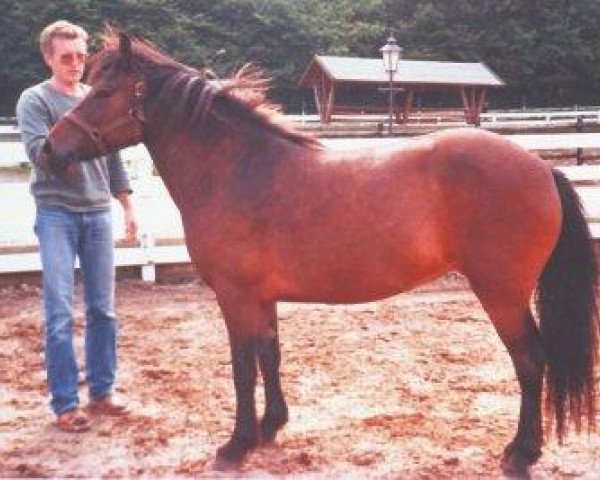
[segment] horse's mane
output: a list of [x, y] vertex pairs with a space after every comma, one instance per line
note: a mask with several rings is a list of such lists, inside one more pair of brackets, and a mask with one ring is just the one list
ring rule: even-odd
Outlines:
[[[144, 70], [152, 79], [161, 83], [162, 90], [159, 95], [164, 99], [178, 95], [177, 106], [180, 111], [174, 111], [175, 117], [184, 117], [187, 123], [202, 120], [206, 112], [205, 108], [210, 109], [213, 101], [223, 99], [224, 109], [235, 115], [236, 125], [245, 124], [254, 128], [261, 126], [266, 130], [301, 145], [316, 147], [322, 146], [320, 141], [312, 135], [300, 131], [292, 124], [283, 119], [280, 106], [268, 100], [267, 95], [269, 90], [270, 80], [261, 69], [252, 64], [246, 64], [235, 72], [228, 78], [217, 80], [208, 79], [205, 73], [176, 61], [161, 51], [149, 42], [140, 38], [132, 38], [132, 45], [137, 67]], [[103, 51], [116, 51], [119, 47], [119, 36], [114, 30], [108, 27], [101, 37], [104, 46]]]

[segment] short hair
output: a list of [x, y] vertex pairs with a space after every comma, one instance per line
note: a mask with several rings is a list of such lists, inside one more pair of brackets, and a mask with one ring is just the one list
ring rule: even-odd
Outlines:
[[81, 37], [86, 43], [90, 35], [81, 27], [65, 20], [58, 20], [44, 28], [40, 35], [40, 49], [43, 55], [52, 54], [52, 42], [54, 38], [76, 39]]

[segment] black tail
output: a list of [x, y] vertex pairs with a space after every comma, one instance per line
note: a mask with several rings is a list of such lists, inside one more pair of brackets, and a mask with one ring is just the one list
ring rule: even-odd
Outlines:
[[559, 442], [564, 438], [569, 423], [573, 423], [577, 431], [581, 431], [583, 419], [587, 419], [588, 430], [594, 430], [596, 410], [595, 389], [595, 369], [597, 358], [598, 320], [597, 300], [598, 266], [588, 226], [584, 217], [579, 197], [570, 183], [561, 172], [554, 170], [553, 175], [561, 200], [563, 216], [561, 233], [557, 244], [539, 280], [536, 299], [540, 323], [540, 330], [546, 357], [546, 412], [551, 419], [554, 414], [556, 422], [556, 432]]

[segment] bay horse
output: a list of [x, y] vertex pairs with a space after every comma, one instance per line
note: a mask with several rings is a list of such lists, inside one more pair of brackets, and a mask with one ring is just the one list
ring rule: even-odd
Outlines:
[[[103, 48], [90, 61], [88, 78], [92, 88], [86, 98], [51, 129], [38, 162], [64, 175], [73, 164], [143, 141], [181, 214], [189, 255], [202, 278], [214, 291], [228, 330], [236, 401], [235, 425], [229, 441], [217, 450], [216, 468], [239, 467], [248, 452], [262, 443], [272, 442], [289, 417], [280, 381], [280, 354], [276, 307], [278, 301], [342, 304], [374, 301], [402, 292], [454, 270], [464, 275], [489, 316], [513, 362], [520, 389], [521, 402], [516, 434], [503, 453], [503, 471], [524, 476], [541, 455], [544, 433], [541, 410], [551, 419], [560, 442], [570, 428], [594, 430], [596, 413], [595, 384], [598, 320], [596, 294], [598, 270], [589, 232], [577, 194], [566, 178], [534, 155], [498, 135], [475, 129], [456, 129], [425, 136], [399, 147], [337, 151], [324, 148], [319, 141], [276, 119], [265, 97], [268, 86], [259, 70], [246, 67], [227, 80], [208, 80], [198, 71], [178, 63], [143, 40], [106, 31]], [[264, 379], [265, 409], [261, 421], [256, 418], [255, 390], [259, 370]], [[536, 299], [538, 320], [532, 315], [531, 300]]]

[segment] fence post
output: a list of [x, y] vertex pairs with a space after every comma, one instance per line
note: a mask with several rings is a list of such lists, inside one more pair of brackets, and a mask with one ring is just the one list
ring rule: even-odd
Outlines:
[[144, 282], [156, 282], [156, 272], [154, 258], [154, 253], [155, 241], [147, 232], [141, 235], [140, 246], [143, 251], [143, 257], [145, 261], [141, 266], [141, 277]]
[[[577, 133], [579, 133], [583, 132], [584, 124], [582, 115], [578, 115], [576, 119], [575, 125], [575, 129]], [[581, 166], [584, 162], [583, 155], [583, 150], [580, 146], [576, 150], [576, 164]]]

